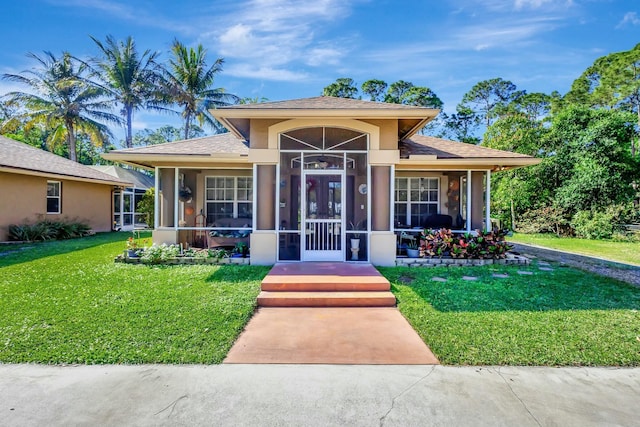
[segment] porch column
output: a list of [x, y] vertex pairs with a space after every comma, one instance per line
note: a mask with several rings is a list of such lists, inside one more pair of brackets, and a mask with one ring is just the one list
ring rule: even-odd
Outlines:
[[371, 196], [372, 203], [371, 212], [371, 227], [372, 231], [389, 231], [390, 222], [390, 200], [391, 178], [391, 166], [371, 166], [372, 181]]
[[168, 244], [178, 243], [178, 233], [176, 228], [177, 222], [176, 210], [175, 208], [177, 201], [177, 180], [176, 168], [157, 168], [156, 181], [156, 202], [155, 206], [156, 214], [154, 220], [155, 224], [155, 228], [152, 235], [153, 242], [157, 244], [167, 243]]
[[160, 186], [159, 190], [160, 196], [160, 212], [159, 227], [174, 227], [175, 218], [174, 215], [175, 211], [174, 204], [176, 200], [175, 183], [175, 168], [160, 168]]
[[472, 209], [472, 204], [471, 200], [472, 192], [471, 188], [472, 184], [472, 175], [471, 170], [467, 170], [466, 183], [466, 217], [465, 219], [466, 223], [465, 228], [467, 232], [470, 232], [472, 227], [472, 221], [471, 217]]
[[276, 182], [276, 165], [257, 165], [257, 185], [254, 190], [257, 194], [257, 205], [253, 212], [256, 218], [257, 230], [275, 230], [275, 214]]
[[491, 170], [487, 170], [486, 175], [486, 185], [485, 200], [486, 204], [485, 209], [485, 230], [489, 231], [493, 229], [492, 228], [490, 213], [490, 207], [491, 185]]
[[471, 200], [471, 215], [469, 215], [471, 219], [471, 230], [482, 230], [484, 226], [483, 210], [484, 206], [484, 193], [483, 189], [484, 185], [484, 173], [481, 171], [472, 171], [471, 186], [472, 191]]
[[276, 217], [276, 186], [277, 182], [276, 169], [276, 164], [254, 164], [253, 174], [254, 209], [253, 207], [254, 229], [250, 236], [250, 262], [254, 265], [270, 265], [276, 263], [277, 245], [277, 235], [275, 219]]
[[396, 247], [396, 237], [392, 229], [393, 220], [392, 209], [393, 197], [392, 193], [394, 180], [393, 165], [382, 165], [379, 164], [371, 166], [371, 184], [370, 193], [371, 207], [370, 211], [371, 221], [370, 250], [370, 260], [373, 265], [390, 266], [395, 265]]

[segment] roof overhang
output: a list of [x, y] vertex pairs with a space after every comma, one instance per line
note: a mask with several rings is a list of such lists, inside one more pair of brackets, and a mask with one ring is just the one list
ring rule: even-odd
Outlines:
[[496, 171], [508, 170], [520, 167], [535, 165], [540, 163], [542, 159], [533, 157], [513, 158], [455, 158], [439, 159], [435, 156], [425, 155], [414, 155], [406, 159], [401, 159], [398, 166], [416, 166], [443, 169], [461, 168], [465, 169], [470, 167], [474, 167]]
[[219, 162], [227, 164], [248, 164], [248, 155], [242, 155], [230, 153], [220, 153], [213, 155], [196, 155], [174, 154], [169, 153], [165, 154], [146, 154], [109, 152], [102, 154], [102, 157], [108, 160], [115, 161], [137, 167], [140, 167], [149, 170], [153, 170], [158, 165], [166, 165], [167, 163], [184, 165], [208, 163]]
[[55, 179], [76, 181], [107, 185], [124, 187], [133, 185], [133, 183], [124, 181], [112, 180], [105, 180], [62, 174], [51, 173], [19, 168], [15, 168], [0, 166], [0, 172], [19, 174], [24, 175], [41, 177]]

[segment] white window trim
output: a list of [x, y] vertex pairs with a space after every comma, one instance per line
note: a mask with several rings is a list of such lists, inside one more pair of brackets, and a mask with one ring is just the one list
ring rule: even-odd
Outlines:
[[[254, 188], [253, 189], [255, 183], [252, 177], [246, 176], [206, 176], [204, 182], [204, 189], [205, 193], [204, 196], [205, 218], [208, 217], [208, 203], [233, 203], [233, 209], [232, 218], [237, 218], [239, 211], [238, 204], [251, 204], [252, 220], [256, 217], [253, 209], [255, 205], [254, 201], [256, 194]], [[208, 185], [208, 179], [233, 179], [233, 200], [220, 200], [210, 199], [207, 197], [207, 193], [210, 188]], [[240, 200], [238, 196], [239, 189], [241, 190], [238, 186], [238, 179], [246, 179], [250, 182], [252, 186], [251, 188], [252, 196], [245, 200]], [[241, 189], [246, 191], [246, 188]]]
[[[47, 204], [46, 210], [47, 210], [46, 214], [61, 214], [61, 196], [62, 188], [61, 181], [57, 181], [49, 180], [47, 182], [47, 191], [48, 189], [49, 184], [57, 184], [58, 188], [58, 195], [56, 196], [49, 196], [48, 191], [47, 192], [46, 198]], [[50, 212], [48, 208], [48, 200], [51, 199], [58, 199], [58, 211], [56, 212]]]
[[[428, 205], [436, 205], [436, 213], [440, 213], [440, 194], [441, 182], [440, 177], [426, 176], [416, 176], [406, 177], [402, 176], [393, 178], [393, 201], [392, 220], [395, 224], [395, 207], [399, 204], [406, 204], [406, 215], [404, 224], [409, 224], [411, 217], [411, 204]], [[437, 180], [437, 188], [436, 201], [411, 201], [411, 186], [410, 181], [414, 179], [420, 179]], [[398, 190], [397, 181], [400, 179], [407, 179], [407, 201], [397, 201], [397, 194]], [[415, 226], [411, 224], [413, 228]]]

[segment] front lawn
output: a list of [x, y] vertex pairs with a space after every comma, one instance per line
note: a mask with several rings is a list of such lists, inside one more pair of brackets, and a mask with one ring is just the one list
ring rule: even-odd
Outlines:
[[129, 235], [124, 233], [106, 233], [83, 239], [0, 247], [0, 362], [32, 362], [57, 364], [80, 363], [220, 363], [252, 314], [261, 281], [270, 268], [250, 266], [177, 266], [169, 267], [121, 264], [115, 264], [112, 259], [124, 249], [124, 242]]
[[590, 256], [593, 256], [609, 260], [632, 264], [640, 266], [640, 243], [636, 242], [618, 242], [607, 240], [594, 240], [565, 237], [560, 237], [550, 234], [532, 234], [514, 233], [514, 235], [506, 239], [511, 242], [528, 244]]
[[[490, 266], [466, 268], [380, 268], [381, 273], [392, 282], [392, 290], [397, 297], [399, 309], [443, 364], [457, 365], [577, 365], [640, 366], [640, 289], [617, 281], [571, 268], [554, 265], [552, 271], [541, 271], [535, 263], [531, 266]], [[464, 275], [478, 277], [476, 281], [462, 280]], [[508, 278], [494, 278], [493, 273], [508, 274]], [[446, 278], [447, 282], [432, 281], [433, 277]], [[519, 275], [518, 271], [531, 271], [533, 275]]]

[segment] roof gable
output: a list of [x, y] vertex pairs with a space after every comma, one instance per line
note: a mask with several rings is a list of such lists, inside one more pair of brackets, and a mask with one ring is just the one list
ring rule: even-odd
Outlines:
[[137, 189], [147, 189], [155, 186], [154, 178], [137, 170], [129, 169], [114, 165], [93, 165], [89, 167], [117, 178], [132, 183]]
[[210, 110], [211, 114], [227, 128], [238, 137], [247, 140], [250, 135], [250, 120], [255, 119], [321, 119], [325, 118], [364, 119], [390, 119], [399, 121], [398, 132], [399, 139], [403, 139], [413, 134], [438, 115], [441, 110], [408, 105], [326, 96], [315, 97], [262, 103], [233, 105]]

